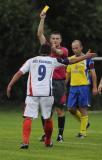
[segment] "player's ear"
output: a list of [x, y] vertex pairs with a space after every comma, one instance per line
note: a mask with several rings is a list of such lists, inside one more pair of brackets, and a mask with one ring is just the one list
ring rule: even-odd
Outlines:
[[60, 43], [62, 43], [62, 36], [60, 39]]

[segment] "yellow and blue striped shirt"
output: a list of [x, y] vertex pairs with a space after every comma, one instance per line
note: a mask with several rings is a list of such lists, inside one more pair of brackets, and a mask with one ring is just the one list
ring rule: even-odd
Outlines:
[[[86, 59], [88, 60], [84, 60], [74, 64], [70, 65], [68, 65], [66, 72], [69, 73], [70, 73], [71, 77], [70, 84], [71, 86], [75, 86], [88, 85], [90, 84], [89, 79], [87, 76], [88, 74], [89, 69], [93, 69], [94, 67], [94, 63], [92, 59]], [[69, 58], [71, 58], [71, 59], [75, 57], [76, 56], [73, 56]]]

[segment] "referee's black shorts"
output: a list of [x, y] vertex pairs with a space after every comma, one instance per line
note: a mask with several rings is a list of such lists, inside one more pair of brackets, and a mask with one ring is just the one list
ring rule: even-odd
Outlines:
[[52, 82], [53, 89], [54, 101], [54, 107], [56, 107], [62, 109], [66, 109], [66, 91], [65, 80], [57, 80], [53, 79]]

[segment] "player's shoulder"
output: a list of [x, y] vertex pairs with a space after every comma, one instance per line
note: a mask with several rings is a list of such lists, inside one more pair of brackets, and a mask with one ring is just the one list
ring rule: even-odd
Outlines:
[[62, 57], [65, 56], [63, 57], [68, 57], [68, 49], [65, 47], [61, 46], [60, 49], [63, 53]]
[[24, 62], [27, 63], [28, 63], [32, 61], [33, 59], [34, 58], [29, 58], [29, 59]]
[[37, 59], [37, 57], [33, 57], [27, 60], [30, 62], [31, 62], [36, 59]]
[[61, 46], [60, 49], [64, 51], [68, 52], [68, 49], [65, 47]]
[[28, 63], [32, 63], [38, 60], [39, 58], [39, 56], [34, 56], [36, 57], [33, 57], [27, 60], [26, 62]]
[[68, 57], [68, 59], [72, 59], [75, 58], [75, 55]]
[[32, 58], [29, 59], [32, 61], [36, 60], [41, 59], [44, 57], [42, 56], [36, 56]]
[[56, 58], [49, 56], [45, 56], [41, 55], [43, 56], [37, 56], [33, 58], [33, 62], [34, 62], [38, 63], [36, 62], [40, 63], [51, 64], [56, 60]]

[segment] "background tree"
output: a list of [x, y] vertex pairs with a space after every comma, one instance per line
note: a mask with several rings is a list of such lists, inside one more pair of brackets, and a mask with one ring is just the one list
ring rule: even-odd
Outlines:
[[38, 0], [38, 3], [40, 7], [45, 5], [47, 3], [50, 7], [50, 9], [47, 16], [47, 23], [52, 30], [59, 30], [62, 34], [64, 38], [63, 41], [63, 43], [69, 47], [73, 39], [81, 39], [84, 44], [85, 44], [86, 48], [92, 47], [93, 49], [94, 50], [99, 52], [99, 55], [101, 55], [100, 51], [102, 50], [101, 44], [102, 38], [102, 1], [93, 0], [65, 0], [61, 1], [57, 0], [53, 1], [54, 0], [40, 1]]
[[[90, 48], [94, 51], [98, 53], [98, 56], [102, 56], [102, 44], [101, 46], [102, 38], [102, 1], [98, 0], [73, 0], [65, 0], [61, 1], [57, 0], [44, 0], [42, 1], [38, 0], [38, 5], [40, 8], [45, 5], [48, 4], [50, 7], [50, 9], [47, 14], [47, 18], [46, 22], [49, 27], [53, 30], [59, 30], [61, 33], [63, 37], [63, 43], [69, 50], [69, 55], [71, 55], [73, 54], [71, 48], [71, 42], [76, 39], [80, 39], [82, 41], [84, 48], [84, 52], [85, 52]], [[102, 69], [102, 61], [97, 61], [99, 62], [95, 62], [95, 66], [98, 79], [98, 82], [102, 74], [101, 67]], [[102, 102], [100, 99], [100, 97], [93, 99], [93, 103], [96, 105], [98, 101], [98, 107], [100, 103], [100, 107], [101, 106]]]
[[14, 73], [20, 67], [22, 63], [24, 63], [26, 57], [28, 56], [32, 56], [36, 48], [36, 46], [34, 42], [36, 37], [35, 38], [36, 33], [36, 29], [37, 27], [35, 22], [34, 19], [37, 16], [34, 13], [33, 7], [34, 7], [32, 3], [30, 3], [26, 0], [20, 0], [16, 1], [10, 0], [3, 0], [5, 1], [0, 0], [0, 76], [0, 83], [3, 85], [0, 85], [0, 93], [3, 94], [4, 94], [6, 90], [6, 86], [9, 80], [9, 76], [10, 78]]
[[[6, 87], [11, 77], [18, 69], [26, 59], [35, 55], [38, 55], [38, 49], [40, 45], [37, 39], [37, 29], [39, 21], [40, 20], [39, 15], [41, 11], [46, 4], [50, 6], [50, 8], [47, 14], [46, 21], [46, 31], [45, 33], [47, 37], [51, 30], [57, 30], [61, 32], [63, 39], [63, 45], [68, 47], [70, 55], [72, 54], [71, 47], [71, 42], [75, 39], [80, 39], [85, 47], [84, 51], [86, 52], [89, 48], [97, 52], [99, 56], [101, 56], [102, 46], [101, 44], [102, 40], [102, 0], [65, 0], [61, 1], [57, 0], [42, 0], [44, 1], [36, 0], [16, 0], [18, 1], [12, 0], [0, 0], [0, 85], [0, 94], [1, 100], [3, 95], [6, 95]], [[96, 66], [98, 77], [102, 74], [100, 70], [102, 67], [102, 62], [98, 62]], [[19, 91], [17, 92], [14, 93], [19, 95], [22, 91], [20, 88], [22, 84], [18, 84], [15, 88]]]

